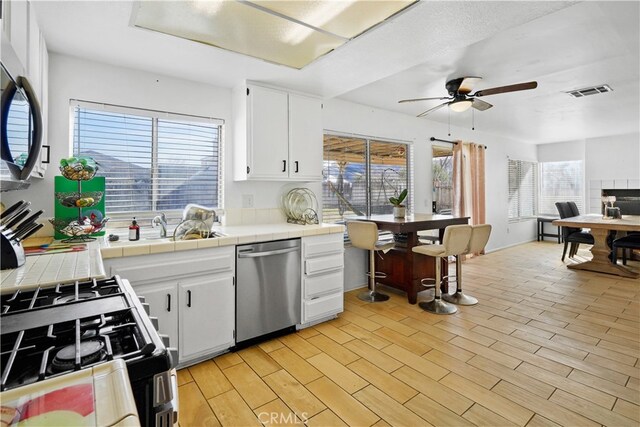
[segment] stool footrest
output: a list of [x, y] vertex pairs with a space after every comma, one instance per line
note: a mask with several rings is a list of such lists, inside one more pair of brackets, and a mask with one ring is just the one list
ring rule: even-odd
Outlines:
[[[379, 272], [377, 271], [373, 273], [373, 277], [376, 279], [383, 279], [387, 277], [387, 274], [383, 272]], [[366, 273], [367, 277], [371, 277], [371, 272], [368, 272]]]

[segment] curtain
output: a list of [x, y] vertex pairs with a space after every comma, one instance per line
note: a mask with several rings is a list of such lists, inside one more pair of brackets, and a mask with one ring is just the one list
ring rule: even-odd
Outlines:
[[485, 149], [483, 145], [458, 141], [453, 150], [453, 179], [454, 201], [453, 211], [455, 216], [469, 216], [471, 225], [484, 224], [486, 220], [485, 213]]

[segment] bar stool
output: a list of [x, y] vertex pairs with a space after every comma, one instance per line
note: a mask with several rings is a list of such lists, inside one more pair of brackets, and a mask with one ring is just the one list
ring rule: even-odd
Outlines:
[[394, 247], [394, 242], [384, 242], [378, 241], [378, 228], [375, 223], [368, 221], [349, 221], [347, 224], [347, 230], [352, 246], [369, 251], [369, 255], [370, 271], [366, 274], [369, 278], [369, 290], [359, 294], [358, 298], [364, 301], [373, 302], [379, 302], [388, 300], [390, 296], [376, 291], [376, 279], [386, 278], [385, 273], [375, 271], [375, 253], [378, 251], [387, 251]]
[[[459, 305], [474, 305], [478, 303], [478, 300], [474, 297], [464, 294], [462, 290], [462, 265], [460, 255], [455, 255], [456, 259], [456, 292], [453, 294], [446, 294], [442, 295], [442, 299], [447, 302]], [[488, 242], [492, 228], [489, 224], [472, 225], [472, 232], [468, 247], [464, 254], [473, 253], [478, 253], [482, 251]]]
[[466, 252], [471, 238], [472, 228], [470, 225], [453, 225], [445, 228], [443, 240], [443, 244], [439, 245], [424, 245], [412, 247], [413, 252], [437, 258], [435, 261], [435, 292], [433, 301], [423, 301], [418, 304], [423, 310], [437, 314], [453, 314], [458, 310], [455, 306], [441, 300], [440, 291], [442, 278], [441, 269], [441, 258], [453, 255], [459, 255]]

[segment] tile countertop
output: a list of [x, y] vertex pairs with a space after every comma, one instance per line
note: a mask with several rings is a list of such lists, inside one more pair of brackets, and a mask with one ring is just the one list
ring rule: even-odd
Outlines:
[[94, 278], [104, 278], [106, 274], [102, 259], [151, 254], [241, 244], [325, 234], [344, 233], [344, 226], [332, 224], [300, 225], [283, 223], [275, 224], [230, 226], [214, 227], [214, 230], [226, 236], [216, 238], [173, 242], [169, 239], [150, 238], [133, 242], [127, 241], [109, 242], [106, 237], [89, 244], [86, 251], [45, 255], [28, 256], [24, 265], [16, 269], [4, 270], [0, 271], [0, 294], [11, 293], [18, 289], [27, 290], [40, 286], [55, 285], [59, 283]]
[[86, 280], [92, 278], [105, 278], [105, 272], [100, 252], [100, 247], [98, 243], [89, 243], [87, 250], [79, 252], [73, 252], [27, 256], [24, 265], [18, 268], [0, 271], [0, 293], [4, 294], [13, 292], [19, 289], [24, 290], [32, 289], [38, 286], [46, 286], [66, 282]]
[[[215, 226], [213, 230], [225, 236], [207, 239], [179, 241], [175, 242], [168, 238], [144, 238], [133, 242], [126, 240], [122, 241], [110, 242], [105, 238], [102, 242], [101, 254], [103, 259], [152, 254], [241, 244], [301, 237], [315, 235], [344, 233], [345, 229], [343, 225], [330, 224], [302, 225], [283, 223], [277, 224], [264, 224], [229, 226]], [[115, 232], [119, 230], [110, 230], [116, 234], [124, 234]]]

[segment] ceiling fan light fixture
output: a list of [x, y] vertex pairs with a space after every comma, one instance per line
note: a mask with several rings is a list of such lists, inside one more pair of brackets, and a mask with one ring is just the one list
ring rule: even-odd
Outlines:
[[452, 111], [457, 112], [463, 112], [469, 109], [472, 105], [472, 101], [467, 99], [466, 100], [462, 100], [451, 102], [449, 105], [449, 107]]

